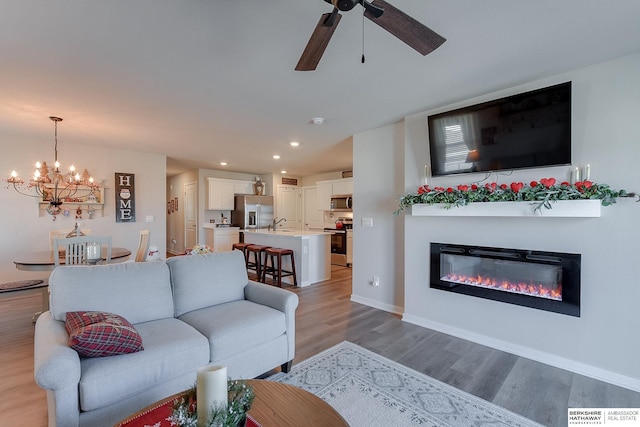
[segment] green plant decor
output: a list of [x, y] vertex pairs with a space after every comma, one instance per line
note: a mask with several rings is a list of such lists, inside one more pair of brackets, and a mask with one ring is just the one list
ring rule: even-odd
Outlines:
[[[246, 416], [255, 397], [255, 393], [252, 387], [245, 382], [240, 380], [228, 381], [228, 406], [219, 408], [212, 408], [209, 418], [205, 424], [208, 427], [232, 427], [243, 426]], [[170, 420], [172, 424], [181, 427], [198, 427], [197, 410], [197, 389], [194, 387], [184, 393], [180, 399], [176, 400]]]
[[415, 204], [443, 204], [445, 208], [460, 207], [475, 202], [497, 202], [518, 201], [531, 202], [534, 206], [534, 211], [544, 208], [552, 210], [552, 202], [564, 200], [587, 200], [600, 199], [603, 206], [613, 205], [618, 197], [637, 197], [640, 202], [640, 196], [636, 193], [627, 191], [623, 189], [614, 190], [605, 184], [599, 184], [589, 181], [582, 181], [571, 184], [565, 181], [558, 184], [555, 178], [543, 178], [538, 181], [532, 181], [528, 186], [521, 182], [513, 182], [509, 185], [493, 182], [482, 185], [472, 184], [446, 188], [442, 187], [431, 187], [424, 185], [418, 188], [417, 193], [408, 194], [401, 197], [397, 214]]

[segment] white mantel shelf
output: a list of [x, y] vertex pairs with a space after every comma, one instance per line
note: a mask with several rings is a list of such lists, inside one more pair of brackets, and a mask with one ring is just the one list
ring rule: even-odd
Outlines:
[[462, 207], [452, 207], [447, 209], [444, 204], [437, 204], [433, 205], [423, 204], [412, 205], [411, 210], [411, 216], [429, 216], [484, 217], [553, 217], [592, 218], [601, 216], [601, 200], [573, 200], [571, 201], [561, 201], [551, 202], [551, 210], [544, 207], [534, 211], [535, 205], [531, 202], [474, 202]]

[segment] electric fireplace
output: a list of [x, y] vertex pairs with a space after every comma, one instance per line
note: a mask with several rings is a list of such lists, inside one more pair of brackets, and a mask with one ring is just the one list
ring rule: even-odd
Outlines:
[[485, 247], [440, 243], [431, 243], [430, 268], [430, 288], [489, 299], [579, 317], [580, 313], [580, 277], [581, 255], [576, 254], [502, 248]]

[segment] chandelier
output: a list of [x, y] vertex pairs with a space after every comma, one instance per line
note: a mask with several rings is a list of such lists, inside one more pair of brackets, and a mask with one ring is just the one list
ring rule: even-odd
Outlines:
[[54, 164], [52, 169], [46, 162], [36, 162], [34, 175], [26, 182], [20, 178], [15, 170], [12, 171], [10, 177], [6, 179], [7, 183], [12, 185], [17, 192], [23, 195], [40, 198], [43, 202], [50, 202], [45, 211], [54, 216], [59, 215], [62, 210], [61, 205], [65, 202], [78, 202], [95, 199], [95, 191], [99, 189], [99, 185], [94, 183], [94, 180], [86, 169], [80, 174], [73, 165], [69, 166], [69, 171], [63, 174], [60, 170], [60, 165], [58, 158], [57, 125], [64, 119], [50, 115], [49, 119], [54, 122], [54, 136], [55, 140], [54, 151]]

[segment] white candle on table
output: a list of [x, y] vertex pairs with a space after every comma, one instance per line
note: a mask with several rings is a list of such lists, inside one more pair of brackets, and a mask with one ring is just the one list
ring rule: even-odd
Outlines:
[[87, 251], [86, 258], [89, 260], [99, 260], [101, 257], [101, 248], [100, 244], [94, 243], [89, 243], [86, 247], [86, 253]]
[[585, 170], [584, 179], [588, 181], [589, 179], [590, 181], [590, 164], [587, 164]]
[[575, 170], [575, 179], [574, 177], [575, 182], [580, 182], [580, 171], [579, 167], [576, 167]]
[[227, 368], [224, 366], [208, 366], [198, 369], [197, 374], [196, 398], [197, 406], [198, 422], [199, 426], [205, 426], [211, 412], [212, 408], [216, 408], [226, 407], [228, 399], [227, 376]]

